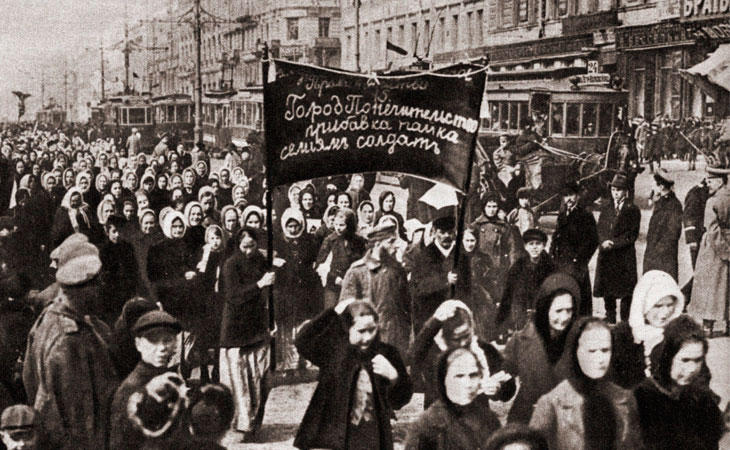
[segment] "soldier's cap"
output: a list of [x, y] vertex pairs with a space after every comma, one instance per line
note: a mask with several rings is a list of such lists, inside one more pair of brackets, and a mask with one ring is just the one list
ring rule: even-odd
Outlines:
[[61, 285], [72, 286], [79, 285], [87, 282], [95, 278], [98, 274], [102, 266], [98, 249], [92, 244], [87, 242], [72, 246], [64, 256], [63, 261], [59, 260], [58, 267], [56, 274], [56, 279]]
[[538, 241], [544, 244], [547, 243], [547, 235], [542, 230], [535, 228], [531, 228], [533, 229], [528, 229], [524, 231], [522, 236], [523, 242], [527, 243], [533, 241]]
[[34, 428], [37, 423], [37, 413], [33, 408], [27, 405], [18, 404], [7, 407], [2, 413], [0, 417], [0, 429], [4, 431], [25, 430], [30, 430]]
[[88, 236], [82, 233], [74, 233], [66, 238], [63, 242], [50, 253], [50, 260], [60, 261], [65, 258], [69, 250], [73, 248], [77, 245], [88, 242]]
[[432, 227], [437, 230], [444, 231], [452, 231], [455, 229], [456, 225], [454, 217], [450, 215], [445, 216], [435, 219], [432, 223]]
[[674, 180], [671, 179], [668, 172], [664, 169], [658, 169], [654, 174], [654, 180], [661, 185], [666, 186], [664, 187], [671, 188], [674, 184]]
[[153, 310], [142, 315], [134, 324], [131, 331], [135, 337], [139, 337], [153, 329], [162, 328], [166, 329], [176, 334], [180, 332], [182, 328], [178, 320], [168, 313], [160, 310]]
[[375, 242], [389, 238], [396, 234], [396, 225], [388, 222], [377, 225], [367, 234], [368, 241]]

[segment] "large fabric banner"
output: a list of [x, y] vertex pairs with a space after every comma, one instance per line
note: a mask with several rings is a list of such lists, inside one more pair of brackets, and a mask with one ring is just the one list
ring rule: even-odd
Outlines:
[[481, 70], [458, 74], [432, 73], [377, 77], [331, 70], [282, 61], [274, 60], [264, 92], [264, 114], [269, 182], [274, 186], [306, 179], [349, 173], [380, 171], [403, 172], [444, 182], [462, 191], [466, 190], [466, 179], [479, 125], [479, 113], [484, 91], [485, 71]]

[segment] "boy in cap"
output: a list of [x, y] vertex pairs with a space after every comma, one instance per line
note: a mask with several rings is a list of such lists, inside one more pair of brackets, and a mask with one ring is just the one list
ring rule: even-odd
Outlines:
[[145, 441], [145, 437], [141, 431], [135, 427], [128, 414], [128, 406], [130, 395], [144, 388], [153, 378], [164, 373], [172, 371], [168, 366], [176, 350], [177, 338], [182, 329], [180, 323], [172, 315], [160, 310], [153, 310], [142, 315], [135, 323], [132, 328], [136, 348], [141, 358], [134, 370], [129, 374], [116, 391], [113, 400], [111, 409], [112, 427], [110, 435], [110, 450], [122, 449], [141, 448]]
[[26, 405], [18, 404], [6, 408], [2, 413], [0, 420], [0, 434], [3, 443], [8, 450], [34, 450], [44, 448], [40, 444], [40, 431], [38, 426], [37, 413], [34, 409]]
[[339, 301], [350, 298], [367, 298], [374, 304], [379, 316], [379, 334], [381, 341], [394, 346], [403, 354], [408, 350], [411, 323], [410, 308], [411, 303], [406, 272], [395, 257], [397, 236], [396, 225], [387, 222], [373, 228], [367, 235], [368, 249], [363, 257], [352, 264], [344, 276]]
[[96, 317], [99, 302], [98, 293], [98, 274], [101, 268], [98, 250], [92, 244], [83, 243], [74, 247], [59, 264], [56, 279], [61, 287], [57, 299], [44, 310], [34, 325], [29, 335], [23, 370], [23, 380], [29, 401], [38, 412], [53, 448], [71, 449], [86, 448], [105, 448], [108, 439], [109, 401], [119, 382], [108, 348], [109, 328]]

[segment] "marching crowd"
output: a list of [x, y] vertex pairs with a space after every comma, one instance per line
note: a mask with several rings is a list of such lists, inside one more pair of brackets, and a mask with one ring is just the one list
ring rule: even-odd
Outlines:
[[[479, 197], [478, 215], [466, 225], [458, 243], [454, 214], [435, 214], [424, 228], [407, 230], [398, 195], [386, 189], [373, 201], [373, 176], [359, 174], [315, 180], [272, 190], [273, 229], [267, 230], [265, 170], [255, 149], [230, 147], [221, 168], [213, 173], [206, 152], [162, 139], [150, 155], [140, 151], [138, 134], [123, 142], [100, 138], [86, 143], [78, 134], [15, 127], [2, 132], [0, 146], [0, 341], [0, 435], [7, 448], [120, 449], [216, 449], [230, 428], [242, 433], [243, 442], [257, 442], [274, 369], [288, 374], [318, 368], [318, 383], [293, 442], [297, 448], [392, 449], [394, 412], [410, 402], [414, 392], [424, 392], [424, 410], [405, 436], [406, 449], [716, 449], [726, 427], [705, 359], [715, 323], [727, 323], [730, 270], [728, 169], [710, 161], [706, 180], [687, 196], [684, 209], [673, 192], [671, 175], [658, 169], [642, 275], [638, 277], [636, 252], [641, 216], [630, 195], [627, 175], [616, 173], [596, 219], [581, 199], [581, 185], [567, 181], [560, 193], [562, 203], [554, 233], [550, 237], [530, 219], [529, 190], [519, 190], [513, 211], [507, 211], [494, 191]], [[697, 268], [693, 285], [678, 286], [678, 242], [683, 228]], [[409, 190], [408, 219], [418, 208], [420, 183], [404, 177], [401, 185]], [[605, 299], [606, 320], [593, 316], [593, 295]], [[594, 285], [587, 264], [598, 251]], [[703, 218], [706, 210], [714, 212], [706, 230]]]

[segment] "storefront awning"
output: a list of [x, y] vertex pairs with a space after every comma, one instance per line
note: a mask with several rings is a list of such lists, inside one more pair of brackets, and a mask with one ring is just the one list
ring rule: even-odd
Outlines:
[[723, 44], [704, 61], [686, 70], [680, 70], [680, 74], [691, 83], [695, 84], [716, 100], [719, 101], [730, 94], [730, 44]]

